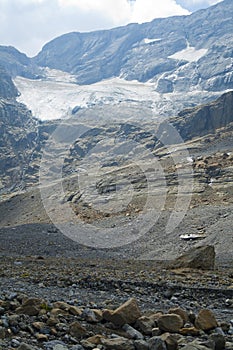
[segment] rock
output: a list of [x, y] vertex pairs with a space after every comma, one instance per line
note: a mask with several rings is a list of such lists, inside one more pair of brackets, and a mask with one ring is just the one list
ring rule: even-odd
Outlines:
[[215, 250], [213, 246], [204, 246], [196, 247], [191, 249], [183, 255], [174, 260], [171, 266], [173, 268], [189, 268], [198, 269], [209, 270], [214, 269], [215, 263]]
[[136, 340], [139, 339], [143, 339], [143, 335], [138, 331], [131, 326], [127, 324], [126, 324], [121, 328], [125, 331], [129, 338]]
[[70, 326], [69, 331], [72, 337], [74, 337], [78, 339], [85, 335], [86, 335], [87, 332], [85, 328], [77, 321], [73, 322]]
[[6, 332], [4, 327], [0, 327], [0, 339], [4, 339], [6, 336]]
[[218, 325], [214, 315], [213, 312], [207, 309], [202, 309], [198, 314], [196, 319], [195, 322], [195, 327], [202, 330], [207, 331], [208, 331], [217, 327]]
[[200, 330], [194, 327], [184, 327], [180, 329], [179, 332], [181, 335], [188, 336], [188, 335], [193, 336], [198, 336], [200, 334]]
[[178, 342], [175, 336], [169, 333], [165, 333], [161, 335], [160, 338], [165, 342], [167, 350], [177, 350], [178, 348]]
[[149, 348], [149, 346], [147, 342], [143, 340], [139, 339], [141, 340], [136, 340], [134, 341], [134, 345], [136, 350], [148, 350]]
[[36, 350], [34, 349], [36, 348], [31, 345], [29, 345], [25, 343], [21, 343], [17, 350]]
[[136, 299], [132, 298], [126, 302], [119, 307], [114, 311], [110, 310], [105, 310], [103, 314], [103, 318], [108, 321], [118, 326], [121, 326], [127, 323], [127, 324], [131, 324], [135, 322], [141, 315]]
[[152, 334], [152, 330], [154, 326], [154, 322], [150, 317], [144, 316], [140, 316], [142, 317], [138, 318], [135, 324], [135, 327], [140, 330], [143, 334], [147, 335], [151, 335]]
[[159, 337], [153, 337], [149, 339], [148, 344], [149, 346], [149, 350], [165, 350], [167, 349], [166, 346], [165, 342]]
[[36, 339], [40, 342], [47, 342], [48, 340], [48, 338], [46, 334], [37, 333], [36, 335]]
[[215, 346], [215, 350], [221, 350], [225, 349], [226, 342], [225, 338], [222, 334], [216, 333], [212, 333], [210, 336], [210, 340], [214, 341]]
[[108, 339], [103, 339], [101, 340], [101, 344], [108, 350], [135, 350], [132, 340], [127, 339], [123, 337], [116, 337], [118, 338]]
[[72, 315], [76, 316], [80, 316], [82, 314], [83, 310], [75, 306], [71, 306], [69, 307], [69, 311]]
[[31, 316], [36, 316], [39, 314], [41, 307], [42, 303], [43, 305], [43, 300], [42, 300], [38, 298], [29, 298], [25, 300], [21, 306], [16, 309], [16, 313], [19, 314], [25, 314]]
[[188, 344], [183, 347], [182, 346], [182, 350], [205, 350], [209, 349], [205, 346], [198, 344], [196, 342], [192, 342]]
[[64, 342], [57, 340], [52, 340], [54, 341], [50, 341], [43, 344], [44, 348], [47, 350], [60, 350], [60, 349], [62, 350], [67, 349], [66, 344]]
[[95, 345], [99, 345], [101, 344], [101, 340], [104, 339], [105, 339], [105, 337], [101, 335], [95, 335], [93, 336], [81, 341], [81, 343], [85, 348], [89, 348], [89, 347], [93, 348], [93, 344], [95, 347]]
[[174, 333], [179, 331], [183, 326], [183, 320], [180, 315], [174, 314], [164, 314], [166, 315], [162, 315], [158, 320], [158, 325], [159, 329], [163, 331], [168, 332]]
[[183, 318], [184, 323], [188, 322], [189, 318], [188, 313], [184, 310], [180, 308], [172, 308], [170, 309], [169, 309], [168, 313], [171, 314], [176, 314], [180, 316], [181, 316], [182, 320]]
[[86, 320], [86, 321], [91, 323], [95, 323], [99, 322], [99, 321], [96, 316], [96, 315], [93, 310], [92, 310], [88, 308], [87, 308], [85, 309], [84, 309], [81, 315], [82, 318]]

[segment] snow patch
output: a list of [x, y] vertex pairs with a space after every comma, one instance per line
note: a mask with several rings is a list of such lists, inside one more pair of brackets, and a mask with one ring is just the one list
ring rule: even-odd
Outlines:
[[160, 38], [158, 38], [152, 39], [146, 38], [142, 41], [146, 44], [155, 43], [155, 42], [159, 42], [163, 39]]
[[168, 56], [168, 58], [170, 58], [180, 60], [185, 60], [189, 62], [196, 62], [207, 53], [208, 50], [206, 49], [202, 49], [196, 50], [196, 48], [189, 45], [189, 43], [187, 43], [187, 47], [184, 49], [175, 53], [172, 55]]

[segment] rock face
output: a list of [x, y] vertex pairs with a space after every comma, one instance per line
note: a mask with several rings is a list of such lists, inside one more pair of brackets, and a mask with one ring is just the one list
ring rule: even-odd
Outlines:
[[32, 60], [22, 53], [13, 47], [9, 46], [0, 46], [0, 67], [4, 67], [4, 70], [12, 77], [16, 77], [14, 76], [18, 75], [29, 78], [38, 78], [40, 75], [40, 68], [33, 64]]
[[0, 132], [1, 136], [0, 143], [0, 189], [15, 187], [24, 187], [23, 180], [25, 176], [25, 166], [27, 168], [37, 144], [36, 141], [37, 137], [36, 122], [32, 117], [30, 113], [25, 106], [19, 103], [15, 99], [18, 93], [10, 77], [6, 72], [1, 70], [0, 73]]
[[[184, 141], [189, 140], [195, 137], [200, 137], [207, 134], [214, 133], [217, 129], [225, 127], [233, 122], [233, 92], [229, 92], [224, 94], [219, 98], [217, 100], [207, 104], [204, 106], [200, 106], [196, 108], [184, 110], [185, 111], [180, 112], [178, 118], [171, 118], [170, 121], [171, 123], [179, 132]], [[161, 131], [163, 127], [163, 123], [161, 129]]]
[[214, 268], [215, 262], [215, 250], [213, 246], [201, 246], [199, 247], [190, 249], [190, 250], [183, 255], [176, 259], [171, 265], [175, 268], [192, 268], [197, 269], [210, 270]]
[[140, 24], [133, 24], [110, 30], [87, 33], [79, 33], [75, 32], [61, 36], [46, 44], [33, 61], [38, 65], [58, 69], [69, 72], [76, 75], [78, 84], [90, 84], [105, 79], [118, 76], [123, 76], [128, 80], [137, 80], [141, 82], [145, 82], [151, 79], [158, 84], [157, 91], [164, 93], [179, 91], [189, 91], [194, 87], [202, 90], [215, 91], [221, 91], [233, 88], [233, 79], [231, 62], [232, 52], [232, 22], [233, 4], [231, 0], [226, 0], [213, 7], [196, 12], [189, 16], [184, 16], [161, 19], [156, 19], [150, 23]]

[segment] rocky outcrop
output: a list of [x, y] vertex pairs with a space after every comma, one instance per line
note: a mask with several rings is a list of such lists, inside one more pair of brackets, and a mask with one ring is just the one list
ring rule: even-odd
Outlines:
[[33, 63], [30, 58], [29, 58], [24, 54], [20, 52], [16, 49], [14, 47], [8, 46], [0, 46], [0, 67], [4, 69], [11, 77], [14, 77], [18, 75], [29, 78], [38, 78], [40, 75], [40, 68], [34, 64]]
[[[213, 133], [218, 129], [223, 128], [227, 126], [233, 122], [233, 91], [226, 93], [216, 100], [203, 106], [199, 106], [195, 108], [182, 111], [177, 118], [171, 118], [170, 121], [173, 126], [178, 130], [180, 135], [183, 139], [185, 141], [189, 140], [195, 137], [199, 137]], [[162, 131], [163, 126], [162, 124], [161, 129]]]

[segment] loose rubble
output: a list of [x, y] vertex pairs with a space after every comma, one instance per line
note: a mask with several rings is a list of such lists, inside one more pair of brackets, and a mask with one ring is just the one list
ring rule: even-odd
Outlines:
[[190, 310], [185, 310], [179, 307], [172, 308], [164, 312], [152, 309], [145, 311], [141, 310], [136, 299], [132, 297], [114, 309], [100, 308], [94, 304], [92, 309], [87, 305], [81, 305], [76, 301], [65, 302], [61, 301], [50, 302], [41, 298], [33, 298], [23, 294], [15, 293], [4, 297], [0, 301], [0, 349], [14, 350], [37, 350], [41, 349], [48, 350], [176, 350], [180, 349], [187, 350], [233, 350], [233, 320], [229, 322], [217, 320], [213, 312], [208, 309], [202, 309], [196, 314]]

